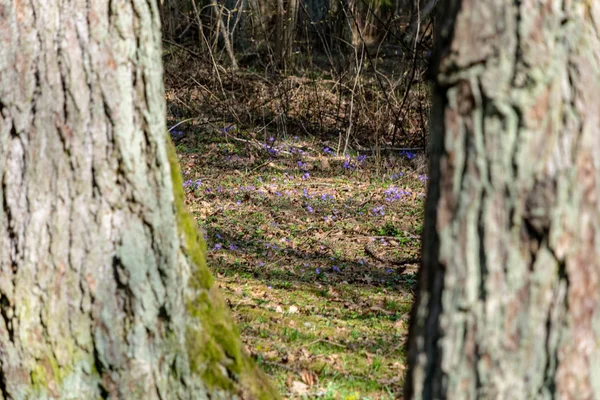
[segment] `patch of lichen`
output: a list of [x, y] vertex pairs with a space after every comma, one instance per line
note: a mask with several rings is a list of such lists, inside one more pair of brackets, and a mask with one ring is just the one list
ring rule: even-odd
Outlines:
[[31, 390], [35, 396], [40, 397], [47, 395], [56, 395], [59, 388], [61, 388], [66, 377], [73, 372], [73, 368], [69, 365], [61, 367], [55, 357], [51, 354], [48, 355], [39, 359], [30, 371]]
[[185, 208], [185, 197], [182, 178], [175, 149], [169, 137], [167, 135], [167, 148], [176, 207], [178, 231], [183, 240], [184, 252], [191, 262], [192, 270], [188, 285], [192, 296], [187, 302], [188, 323], [186, 329], [186, 342], [191, 371], [202, 378], [203, 382], [210, 390], [237, 393], [244, 399], [278, 399], [279, 395], [261, 371], [244, 351], [240, 336], [226, 303], [216, 287], [205, 260], [206, 245], [197, 229], [197, 224]]

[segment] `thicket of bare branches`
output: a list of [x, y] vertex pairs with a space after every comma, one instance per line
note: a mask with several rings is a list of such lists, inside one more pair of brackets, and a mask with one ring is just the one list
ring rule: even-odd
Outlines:
[[436, 0], [162, 0], [161, 5], [168, 93], [171, 97], [172, 113], [179, 121], [187, 119], [217, 127], [227, 123], [242, 127], [254, 127], [253, 132], [266, 130], [275, 135], [286, 134], [295, 129], [314, 135], [330, 135], [338, 141], [337, 153], [344, 154], [352, 149], [369, 147], [374, 151], [404, 146], [423, 147], [428, 116], [428, 88], [425, 77], [430, 55]]

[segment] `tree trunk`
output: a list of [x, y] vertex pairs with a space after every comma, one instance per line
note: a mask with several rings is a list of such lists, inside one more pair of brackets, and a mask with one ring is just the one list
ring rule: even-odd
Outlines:
[[215, 288], [204, 261], [204, 245], [196, 235], [196, 222], [184, 211], [182, 185], [175, 154], [166, 139], [158, 8], [155, 1], [65, 1], [35, 0], [28, 2], [0, 0], [0, 196], [3, 206], [0, 212], [0, 399], [94, 398], [135, 399], [269, 398], [277, 397], [245, 354], [227, 308]]
[[163, 38], [164, 37], [170, 40], [175, 40], [178, 28], [182, 25], [181, 21], [184, 17], [184, 10], [188, 7], [184, 7], [181, 0], [158, 0], [161, 17]]
[[238, 65], [230, 38], [230, 24], [223, 22], [223, 18], [222, 5], [218, 4], [217, 0], [211, 0], [211, 4], [215, 20], [216, 30], [217, 34], [215, 38], [215, 42], [217, 41], [219, 34], [223, 39], [224, 46], [231, 63], [231, 67], [234, 71], [238, 69]]
[[600, 1], [488, 1], [446, 0], [441, 2], [436, 61], [431, 140], [431, 172], [424, 230], [423, 261], [409, 339], [409, 370], [406, 380], [406, 398], [500, 398], [505, 399], [540, 398], [585, 399], [600, 398], [600, 140]]

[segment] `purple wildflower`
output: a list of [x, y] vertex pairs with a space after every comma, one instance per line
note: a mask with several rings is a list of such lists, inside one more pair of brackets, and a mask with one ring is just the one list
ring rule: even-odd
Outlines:
[[386, 201], [391, 202], [396, 200], [400, 200], [403, 196], [407, 196], [411, 193], [402, 189], [399, 189], [395, 187], [390, 187], [384, 191], [384, 193]]
[[408, 159], [408, 160], [412, 159], [416, 157], [416, 154], [413, 152], [405, 150], [404, 150], [399, 153], [399, 155], [404, 157]]
[[184, 132], [183, 131], [175, 130], [173, 131], [171, 131], [170, 134], [172, 138], [172, 139], [176, 140], [182, 138], [184, 136]]
[[372, 209], [372, 211], [373, 215], [378, 216], [384, 216], [385, 214], [383, 206], [379, 206]]
[[354, 169], [354, 165], [352, 161], [348, 156], [344, 162], [343, 167], [343, 168], [348, 170], [353, 169]]

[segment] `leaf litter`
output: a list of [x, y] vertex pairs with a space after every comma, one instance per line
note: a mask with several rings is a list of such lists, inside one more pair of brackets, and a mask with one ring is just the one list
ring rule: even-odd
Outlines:
[[[363, 156], [336, 157], [331, 150], [334, 145], [312, 137], [305, 139], [283, 137], [276, 140], [277, 146], [250, 146], [247, 142], [233, 140], [190, 126], [191, 133], [177, 143], [184, 178], [188, 206], [202, 227], [208, 246], [208, 261], [230, 306], [249, 352], [272, 378], [285, 398], [388, 399], [400, 397], [405, 364], [404, 348], [418, 260], [426, 177], [417, 173], [405, 153], [386, 158], [383, 176], [375, 179], [375, 159]], [[269, 143], [268, 134], [263, 141]]]

